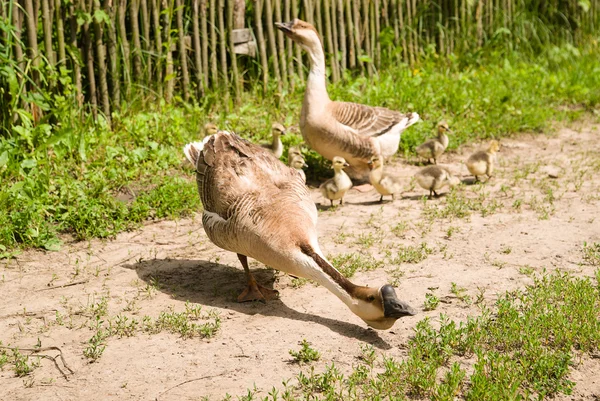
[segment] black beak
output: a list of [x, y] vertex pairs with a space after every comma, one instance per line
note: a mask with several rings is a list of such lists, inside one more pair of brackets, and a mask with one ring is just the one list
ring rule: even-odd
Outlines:
[[349, 163], [345, 162], [344, 165], [344, 167], [348, 167], [351, 165]]
[[277, 28], [285, 33], [292, 33], [293, 21], [292, 21], [285, 23], [279, 22], [275, 22], [275, 25]]
[[400, 318], [406, 316], [413, 316], [417, 314], [416, 310], [406, 303], [398, 299], [395, 292], [394, 288], [390, 285], [384, 285], [381, 289], [381, 295], [383, 299], [384, 313], [384, 317], [395, 318]]

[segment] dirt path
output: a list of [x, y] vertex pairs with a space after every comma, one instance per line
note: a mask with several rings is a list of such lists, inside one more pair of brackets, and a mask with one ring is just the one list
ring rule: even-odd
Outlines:
[[[239, 397], [255, 386], [263, 394], [288, 379], [292, 385], [298, 372], [307, 368], [292, 364], [288, 350], [299, 350], [299, 341], [306, 338], [323, 356], [313, 365], [319, 371], [333, 362], [343, 371], [349, 371], [363, 344], [372, 344], [380, 354], [402, 358], [406, 344], [416, 323], [427, 316], [437, 318], [441, 312], [458, 321], [478, 312], [477, 302], [492, 304], [500, 293], [532, 283], [529, 274], [560, 269], [578, 275], [592, 275], [595, 268], [582, 263], [582, 243], [600, 242], [600, 126], [582, 124], [548, 136], [523, 136], [502, 141], [497, 175], [486, 185], [465, 185], [452, 196], [445, 196], [426, 202], [420, 199], [425, 192], [413, 186], [410, 179], [419, 167], [397, 160], [389, 169], [406, 180], [406, 190], [401, 200], [379, 204], [376, 192], [350, 191], [344, 207], [319, 212], [320, 246], [330, 257], [353, 255], [364, 268], [374, 261], [383, 261], [382, 266], [370, 271], [357, 271], [352, 281], [373, 286], [392, 281], [399, 296], [421, 311], [417, 316], [401, 319], [390, 331], [371, 331], [325, 288], [301, 282], [252, 262], [260, 283], [272, 283], [280, 292], [280, 299], [266, 304], [239, 304], [234, 301], [244, 285], [243, 271], [235, 255], [216, 248], [206, 238], [199, 218], [150, 224], [138, 231], [119, 235], [115, 240], [68, 244], [59, 253], [29, 251], [12, 260], [0, 261], [0, 339], [3, 344], [31, 348], [40, 341], [42, 347], [59, 346], [74, 373], [67, 382], [48, 358], [31, 375], [18, 379], [9, 367], [0, 372], [0, 400], [174, 400], [221, 399], [227, 393]], [[164, 329], [155, 335], [142, 330], [144, 315], [156, 320], [162, 312], [183, 312], [186, 301], [203, 307], [202, 313], [219, 312], [220, 328], [213, 338], [183, 338]], [[575, 396], [583, 400], [600, 393], [600, 365], [590, 360], [575, 366], [571, 379], [576, 381]], [[98, 327], [117, 324], [120, 315], [123, 331], [104, 340], [106, 349], [94, 364], [83, 355]], [[442, 157], [442, 162], [467, 177], [467, 169], [462, 163], [475, 147], [466, 147]], [[426, 293], [433, 293], [442, 300], [436, 311], [422, 311]], [[139, 322], [126, 337], [125, 318]], [[312, 192], [316, 203], [324, 202], [316, 190]], [[455, 288], [471, 299], [457, 297]], [[397, 259], [401, 249], [406, 257]]]

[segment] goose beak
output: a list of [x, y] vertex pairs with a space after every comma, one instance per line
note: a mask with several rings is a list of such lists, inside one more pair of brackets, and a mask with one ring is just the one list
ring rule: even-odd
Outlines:
[[395, 292], [394, 288], [390, 285], [384, 285], [381, 289], [381, 295], [383, 299], [384, 313], [385, 318], [400, 318], [406, 316], [413, 316], [417, 314], [416, 310], [406, 303], [398, 299]]
[[348, 167], [351, 165], [349, 163], [345, 162], [344, 165], [344, 167]]
[[371, 170], [373, 169], [373, 161], [371, 160], [367, 163], [370, 171]]
[[292, 29], [293, 25], [293, 21], [292, 21], [285, 23], [279, 22], [275, 22], [275, 25], [278, 29], [287, 34], [289, 34], [293, 33]]
[[303, 165], [303, 168], [308, 168], [308, 166], [305, 162]]

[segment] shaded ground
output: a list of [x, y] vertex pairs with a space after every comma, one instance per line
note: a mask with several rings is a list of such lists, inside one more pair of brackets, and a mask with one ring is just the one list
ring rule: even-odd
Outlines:
[[[258, 281], [280, 290], [280, 299], [266, 304], [239, 304], [234, 301], [244, 285], [243, 271], [235, 255], [218, 249], [207, 240], [199, 218], [153, 223], [138, 231], [119, 235], [115, 240], [68, 244], [59, 252], [30, 251], [0, 264], [0, 339], [4, 345], [31, 348], [37, 344], [60, 347], [74, 373], [67, 382], [49, 359], [41, 359], [41, 366], [25, 378], [17, 378], [7, 364], [0, 374], [0, 400], [127, 400], [150, 399], [171, 400], [220, 399], [227, 393], [239, 397], [255, 386], [264, 393], [288, 379], [292, 385], [298, 372], [307, 368], [291, 363], [290, 349], [298, 350], [300, 340], [307, 339], [323, 356], [313, 365], [318, 372], [333, 361], [340, 370], [349, 371], [363, 344], [372, 344], [379, 354], [401, 358], [415, 324], [426, 316], [436, 318], [441, 312], [458, 321], [479, 313], [476, 302], [492, 304], [500, 293], [532, 283], [530, 274], [558, 269], [578, 275], [593, 275], [594, 268], [582, 262], [582, 244], [600, 241], [600, 126], [583, 124], [546, 136], [524, 136], [503, 140], [496, 176], [487, 184], [464, 185], [452, 194], [428, 201], [421, 199], [426, 192], [414, 187], [410, 178], [419, 168], [413, 161], [397, 160], [387, 168], [407, 182], [402, 199], [378, 204], [379, 194], [351, 190], [341, 208], [320, 208], [319, 225], [321, 249], [332, 257], [355, 254], [367, 261], [369, 254], [384, 265], [372, 271], [357, 271], [352, 281], [373, 286], [392, 281], [400, 297], [421, 310], [419, 315], [399, 320], [390, 331], [371, 331], [325, 288], [300, 281], [252, 262]], [[145, 315], [155, 319], [164, 310], [184, 311], [186, 301], [220, 314], [220, 329], [212, 339], [186, 338], [163, 331], [155, 335], [138, 330], [130, 337], [113, 336], [105, 340], [106, 347], [100, 359], [91, 364], [83, 355], [96, 326], [94, 307], [102, 303], [106, 308], [101, 324], [126, 316], [141, 321]], [[573, 395], [564, 399], [595, 399], [600, 393], [600, 364], [597, 359], [583, 359], [574, 367], [570, 378], [577, 383]], [[458, 152], [442, 156], [442, 162], [471, 182], [462, 163], [476, 147], [462, 147]], [[426, 293], [436, 294], [442, 301], [435, 311], [422, 311]], [[312, 192], [316, 203], [325, 203], [316, 189]]]

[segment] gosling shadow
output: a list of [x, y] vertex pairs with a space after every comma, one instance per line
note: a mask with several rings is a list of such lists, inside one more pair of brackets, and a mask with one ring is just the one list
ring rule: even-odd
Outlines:
[[[298, 311], [290, 308], [279, 299], [270, 301], [264, 304], [258, 302], [244, 303], [237, 303], [237, 295], [243, 290], [246, 280], [243, 270], [230, 266], [204, 260], [153, 259], [123, 266], [135, 270], [141, 280], [158, 286], [158, 290], [174, 298], [234, 311], [249, 315], [260, 314], [266, 316], [280, 317], [320, 324], [342, 335], [372, 344], [380, 349], [391, 349], [390, 345], [378, 335], [376, 331], [350, 323]], [[268, 288], [272, 288], [275, 280], [275, 271], [270, 269], [258, 269], [251, 271], [259, 283]]]

